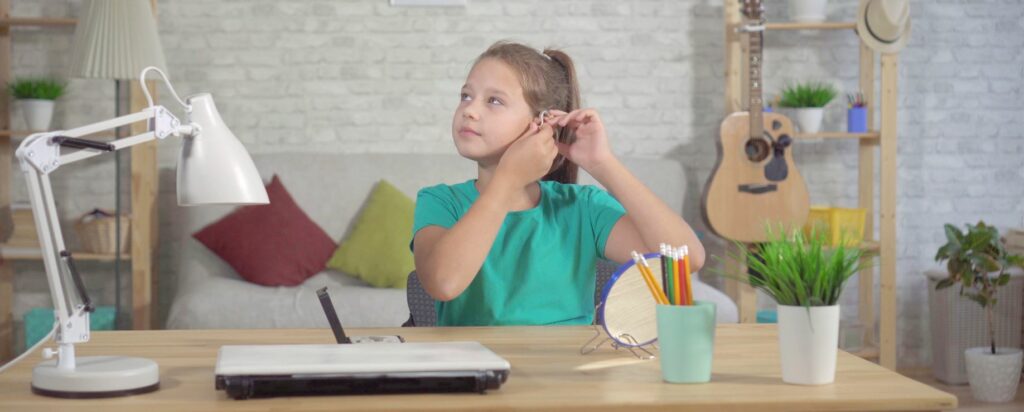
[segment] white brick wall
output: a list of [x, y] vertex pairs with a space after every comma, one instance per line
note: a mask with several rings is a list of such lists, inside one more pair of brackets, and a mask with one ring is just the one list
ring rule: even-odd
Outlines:
[[[722, 2], [717, 0], [545, 1], [470, 0], [467, 9], [391, 8], [386, 0], [292, 1], [160, 0], [160, 33], [173, 82], [180, 93], [212, 92], [225, 119], [252, 152], [301, 150], [345, 152], [451, 152], [449, 123], [460, 86], [472, 60], [496, 39], [515, 39], [539, 48], [550, 45], [564, 48], [576, 61], [585, 103], [602, 111], [616, 154], [661, 156], [679, 159], [689, 173], [690, 195], [683, 215], [700, 229], [699, 193], [714, 162], [717, 127], [723, 112]], [[965, 1], [913, 2], [913, 35], [900, 60], [899, 169], [899, 354], [903, 365], [926, 364], [930, 356], [923, 270], [935, 265], [931, 258], [942, 239], [941, 224], [985, 220], [1000, 226], [1021, 226], [1024, 208], [1024, 44], [1024, 4], [1011, 0]], [[857, 40], [851, 32], [771, 33], [767, 40], [765, 89], [773, 93], [788, 81], [808, 78], [833, 81], [847, 92], [857, 88]], [[797, 145], [795, 155], [816, 203], [856, 205], [856, 142], [810, 142]], [[14, 74], [63, 73], [70, 46], [70, 29], [15, 29], [13, 57]], [[113, 205], [110, 161], [98, 161], [54, 178], [65, 217], [98, 205]], [[110, 81], [72, 80], [70, 94], [60, 102], [55, 126], [70, 127], [108, 117], [113, 111]], [[63, 0], [13, 1], [15, 16], [76, 16], [80, 2]], [[24, 270], [19, 277], [19, 314], [45, 286]], [[856, 0], [835, 0], [828, 5], [831, 20], [853, 20]], [[844, 110], [839, 102], [827, 110], [827, 129], [844, 128]], [[769, 20], [786, 20], [785, 1], [769, 2]], [[844, 299], [846, 315], [856, 314], [856, 281]], [[175, 144], [161, 150], [161, 167], [173, 169]], [[710, 241], [713, 253], [721, 245]], [[19, 182], [17, 196], [25, 198]]]

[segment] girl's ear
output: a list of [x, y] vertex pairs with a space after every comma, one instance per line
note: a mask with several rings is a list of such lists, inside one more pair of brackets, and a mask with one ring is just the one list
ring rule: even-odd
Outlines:
[[543, 110], [538, 116], [538, 124], [540, 125], [544, 125], [547, 117], [549, 116], [549, 114], [548, 110]]

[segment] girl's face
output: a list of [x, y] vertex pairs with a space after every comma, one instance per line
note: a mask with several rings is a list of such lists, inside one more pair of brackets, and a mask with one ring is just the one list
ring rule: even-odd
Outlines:
[[460, 101], [452, 122], [452, 133], [458, 152], [464, 157], [485, 164], [496, 164], [509, 145], [525, 131], [533, 117], [531, 109], [525, 100], [517, 75], [510, 67], [497, 59], [485, 58], [477, 63], [470, 72], [460, 94]]

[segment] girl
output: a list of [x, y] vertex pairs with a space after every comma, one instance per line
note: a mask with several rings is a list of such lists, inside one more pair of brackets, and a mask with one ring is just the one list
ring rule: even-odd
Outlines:
[[[485, 51], [475, 62], [467, 78], [452, 123], [453, 140], [460, 155], [478, 163], [478, 178], [454, 185], [441, 184], [419, 190], [416, 203], [412, 246], [417, 273], [425, 290], [437, 301], [438, 326], [467, 325], [592, 324], [596, 259], [602, 258], [621, 263], [631, 260], [631, 251], [658, 251], [660, 243], [690, 246], [692, 271], [703, 265], [704, 249], [687, 223], [629, 172], [612, 153], [599, 115], [594, 109], [580, 109], [577, 80], [572, 60], [562, 51], [547, 49], [542, 53], [517, 43], [498, 42]], [[578, 167], [582, 168], [611, 192], [575, 184]]]

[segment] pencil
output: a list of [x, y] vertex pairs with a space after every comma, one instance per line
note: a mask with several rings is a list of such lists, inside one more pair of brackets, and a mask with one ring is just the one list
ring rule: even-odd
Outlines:
[[649, 271], [649, 267], [643, 256], [634, 251], [632, 253], [634, 261], [643, 278], [656, 302], [663, 304], [667, 304], [667, 299], [657, 286], [652, 274]]
[[693, 299], [692, 284], [693, 286], [692, 278], [692, 274], [690, 270], [690, 260], [689, 255], [688, 246], [683, 246], [684, 259], [683, 260], [685, 277], [687, 289], [687, 300], [689, 305], [694, 305]]
[[663, 292], [666, 294], [671, 305], [672, 299], [671, 295], [669, 291], [669, 285], [668, 278], [669, 274], [666, 266], [664, 257], [666, 250], [666, 244], [663, 243], [659, 245], [660, 247], [660, 254], [661, 258], [659, 259], [661, 274], [661, 278], [662, 282], [661, 284]]
[[670, 304], [674, 304], [674, 297], [672, 293], [672, 275], [670, 266], [668, 264], [667, 255], [668, 245], [664, 244], [660, 244], [660, 261], [662, 270], [664, 275], [663, 278], [664, 282], [663, 285], [663, 290]]
[[676, 294], [676, 304], [686, 304], [686, 301], [684, 300], [682, 276], [683, 274], [681, 267], [679, 267], [679, 255], [675, 248], [670, 248], [669, 252], [672, 257], [672, 263], [673, 287], [672, 292]]
[[644, 255], [639, 254], [640, 260], [642, 264], [642, 269], [646, 274], [652, 285], [654, 290], [657, 292], [655, 298], [658, 302], [665, 305], [669, 304], [667, 298], [663, 292], [658, 286], [654, 276], [653, 275], [651, 268]]

